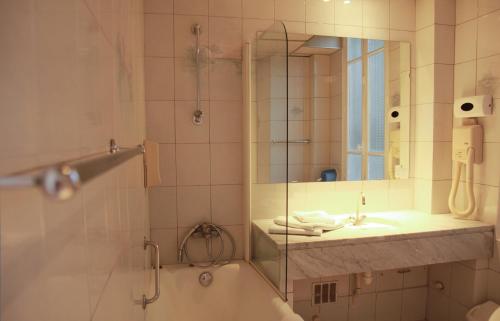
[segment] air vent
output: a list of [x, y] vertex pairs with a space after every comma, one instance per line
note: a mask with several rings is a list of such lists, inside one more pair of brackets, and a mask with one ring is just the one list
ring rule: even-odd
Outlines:
[[327, 303], [336, 302], [337, 297], [336, 292], [336, 282], [322, 282], [318, 283], [312, 283], [312, 304], [317, 305]]

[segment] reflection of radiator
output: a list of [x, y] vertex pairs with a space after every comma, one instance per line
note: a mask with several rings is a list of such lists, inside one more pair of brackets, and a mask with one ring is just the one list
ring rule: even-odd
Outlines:
[[309, 139], [305, 139], [301, 140], [292, 140], [288, 141], [276, 140], [272, 140], [271, 143], [274, 144], [295, 143], [293, 144], [308, 144], [312, 141]]

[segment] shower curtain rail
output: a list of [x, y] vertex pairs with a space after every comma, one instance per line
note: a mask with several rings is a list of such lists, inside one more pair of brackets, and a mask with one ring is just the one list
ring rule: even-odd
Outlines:
[[43, 191], [45, 195], [56, 200], [65, 200], [71, 198], [83, 184], [132, 158], [145, 152], [144, 145], [140, 145], [130, 148], [120, 148], [116, 143], [114, 139], [111, 139], [109, 151], [105, 153], [95, 154], [72, 160], [65, 161], [16, 173], [8, 176], [0, 176], [0, 188], [34, 187], [39, 188]]

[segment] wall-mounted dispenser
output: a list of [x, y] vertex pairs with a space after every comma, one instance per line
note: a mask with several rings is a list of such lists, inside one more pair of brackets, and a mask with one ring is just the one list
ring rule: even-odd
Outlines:
[[389, 122], [392, 123], [398, 123], [401, 121], [402, 115], [402, 111], [400, 107], [391, 107], [387, 112], [387, 117]]
[[474, 96], [456, 99], [454, 105], [454, 116], [457, 118], [461, 118], [484, 117], [492, 114], [492, 96], [488, 95], [483, 95], [481, 96]]
[[[449, 196], [448, 203], [450, 211], [458, 218], [466, 218], [475, 212], [476, 204], [473, 188], [473, 164], [478, 164], [482, 162], [483, 127], [476, 122], [473, 124], [460, 126], [453, 129], [452, 157], [455, 167], [452, 178], [452, 184]], [[454, 116], [457, 118], [466, 118], [485, 117], [492, 113], [492, 96], [475, 96], [457, 99], [454, 104]], [[465, 186], [467, 197], [467, 205], [465, 209], [459, 210], [456, 205], [456, 196], [462, 171], [465, 166]]]

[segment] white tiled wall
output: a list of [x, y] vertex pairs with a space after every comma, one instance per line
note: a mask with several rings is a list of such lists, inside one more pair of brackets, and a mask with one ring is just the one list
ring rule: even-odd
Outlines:
[[[0, 54], [0, 138], [2, 149], [0, 156], [0, 175], [32, 167], [105, 151], [111, 137], [124, 146], [133, 146], [141, 143], [145, 135], [143, 67], [143, 14], [142, 1], [100, 1], [66, 0], [42, 1], [0, 1], [0, 39], [2, 43]], [[0, 194], [0, 276], [1, 280], [0, 319], [4, 321], [111, 320], [144, 320], [144, 312], [136, 300], [140, 300], [146, 286], [146, 253], [142, 248], [143, 238], [149, 234], [146, 196], [142, 179], [142, 160], [137, 157], [84, 186], [71, 200], [60, 202], [49, 200], [37, 190], [2, 190]]]
[[[321, 320], [328, 320], [345, 321], [350, 320], [401, 321], [418, 321], [425, 320], [427, 295], [427, 287], [428, 267], [416, 267], [409, 270], [393, 270], [378, 272], [374, 274], [373, 284], [367, 286], [363, 286], [358, 295], [353, 295], [355, 284], [354, 277], [345, 275], [319, 279], [300, 280], [293, 283], [293, 305], [294, 311], [301, 315], [305, 321], [312, 321], [316, 315]], [[337, 301], [333, 303], [326, 303], [319, 305], [312, 305], [312, 283], [319, 282], [333, 282], [337, 282]]]
[[415, 208], [433, 213], [449, 213], [446, 196], [451, 186], [451, 124], [453, 97], [453, 72], [454, 54], [453, 50], [455, 21], [453, 13], [455, 9], [455, 0], [436, 1], [432, 0], [418, 0], [416, 8], [416, 32], [415, 57], [416, 73], [415, 100], [416, 104], [412, 114], [412, 121], [415, 125], [413, 134], [414, 140], [414, 164], [413, 168], [415, 180]]
[[[242, 249], [241, 140], [241, 52], [242, 36], [241, 1], [145, 1], [145, 49], [147, 137], [160, 143], [162, 186], [150, 190], [151, 235], [161, 245], [162, 264], [175, 263], [177, 246], [192, 225], [206, 221], [222, 225], [234, 232], [238, 248]], [[195, 22], [201, 25], [200, 43], [208, 61], [201, 69], [201, 108], [204, 113], [203, 125], [199, 126], [192, 125], [192, 114], [196, 107], [196, 88], [194, 63], [192, 57], [195, 38], [190, 28]]]
[[[412, 41], [415, 27], [415, 0], [354, 0], [348, 5], [342, 0], [325, 1], [321, 0], [145, 0], [146, 93], [148, 122], [147, 136], [161, 143], [161, 150], [163, 186], [152, 192], [157, 196], [150, 199], [151, 215], [162, 221], [161, 225], [152, 224], [152, 236], [172, 251], [163, 251], [162, 263], [175, 263], [175, 246], [166, 243], [183, 238], [179, 221], [186, 219], [192, 223], [221, 217], [220, 224], [233, 227], [237, 231], [242, 231], [241, 201], [231, 197], [241, 190], [241, 137], [239, 133], [242, 107], [241, 88], [241, 43], [255, 38], [256, 31], [266, 29], [276, 20], [283, 20], [289, 32], [295, 33], [334, 34], [341, 36], [360, 36], [374, 38]], [[196, 40], [189, 30], [193, 23], [199, 23], [202, 28], [201, 44], [210, 48], [210, 63], [202, 70], [202, 108], [206, 115], [203, 126], [193, 127], [189, 118], [194, 106], [195, 80], [193, 69], [189, 59], [189, 52]], [[219, 214], [221, 207], [213, 203], [215, 199], [222, 203], [232, 203], [235, 210], [231, 213]], [[178, 210], [185, 207], [183, 203], [209, 199], [210, 202], [199, 201], [198, 209], [182, 213]], [[231, 191], [216, 198], [213, 192], [221, 187]], [[196, 192], [189, 190], [188, 196], [184, 187], [199, 187]], [[235, 235], [238, 240], [238, 246], [242, 246], [242, 235]], [[176, 199], [176, 205], [166, 204], [168, 200]]]
[[[498, 113], [498, 107], [500, 103], [500, 85], [497, 80], [500, 66], [500, 49], [495, 32], [500, 25], [500, 4], [496, 1], [459, 1], [456, 8], [455, 67], [454, 95], [456, 99], [464, 96], [490, 94], [494, 99], [494, 114], [490, 117], [479, 119], [479, 123], [483, 125], [484, 133], [484, 140], [483, 163], [474, 167], [474, 190], [477, 196], [478, 208], [475, 216], [483, 221], [498, 225], [498, 221], [500, 217], [500, 174], [498, 165], [500, 157], [500, 123]], [[500, 302], [500, 270], [497, 241], [494, 258], [490, 260], [489, 264], [487, 289], [488, 298]], [[460, 120], [454, 118], [454, 125], [460, 125]]]
[[[326, 55], [315, 55], [308, 57], [292, 56], [288, 58], [288, 80], [289, 92], [288, 107], [290, 111], [287, 124], [284, 92], [280, 95], [276, 88], [285, 84], [282, 70], [286, 66], [283, 57], [274, 57], [259, 60], [257, 69], [258, 95], [256, 102], [258, 112], [257, 123], [257, 167], [256, 180], [258, 184], [286, 182], [287, 174], [290, 181], [304, 182], [315, 181], [320, 178], [320, 171], [331, 168], [335, 168], [340, 172], [341, 148], [341, 87], [341, 81], [331, 81], [332, 77], [341, 78], [340, 52], [330, 56]], [[310, 140], [308, 144], [296, 143], [288, 145], [288, 160], [286, 156], [286, 145], [282, 143], [271, 143], [275, 141], [285, 141], [288, 134], [288, 140]]]
[[[412, 116], [415, 127], [415, 204], [417, 208], [437, 213], [448, 213], [447, 198], [450, 189], [452, 164], [451, 157], [451, 142], [452, 126], [460, 126], [461, 120], [452, 118], [453, 99], [466, 96], [486, 94], [492, 95], [497, 103], [498, 86], [494, 80], [496, 70], [499, 64], [496, 60], [500, 52], [492, 39], [499, 12], [496, 4], [484, 1], [445, 1], [421, 0], [417, 3], [416, 61], [416, 107]], [[478, 209], [475, 214], [477, 218], [492, 223], [496, 223], [498, 215], [499, 174], [494, 164], [500, 155], [496, 155], [499, 139], [496, 112], [493, 116], [479, 120], [484, 129], [484, 162], [474, 168], [475, 182], [474, 189], [477, 195]], [[462, 185], [459, 193], [465, 192]], [[455, 17], [449, 12], [456, 12]], [[435, 14], [424, 14], [431, 11]]]
[[[390, 181], [385, 180], [355, 181], [296, 183], [288, 184], [288, 213], [304, 210], [323, 210], [333, 214], [353, 213], [360, 202], [360, 192], [365, 193], [366, 205], [360, 210], [367, 212], [398, 210], [412, 208], [413, 204], [413, 180], [394, 180]], [[273, 218], [278, 213], [286, 213], [286, 203], [285, 184], [254, 184], [253, 197], [260, 201], [252, 203], [254, 214], [253, 219]]]
[[[313, 316], [319, 316], [321, 320], [375, 320], [388, 321], [392, 320], [413, 321], [423, 320], [432, 321], [465, 321], [465, 314], [472, 307], [489, 299], [500, 302], [500, 274], [497, 266], [495, 271], [488, 267], [488, 260], [479, 260], [433, 265], [426, 267], [416, 267], [408, 269], [384, 271], [375, 273], [374, 283], [369, 286], [364, 286], [358, 296], [352, 295], [355, 285], [353, 276], [340, 276], [318, 279], [301, 280], [293, 282], [293, 309], [302, 316], [305, 321], [314, 320]], [[337, 302], [318, 305], [311, 304], [312, 292], [312, 283], [332, 281], [337, 282]]]
[[[478, 196], [478, 210], [476, 214], [481, 220], [495, 224], [498, 220], [500, 175], [498, 163], [500, 158], [500, 123], [498, 113], [498, 107], [500, 103], [500, 85], [497, 81], [500, 64], [500, 48], [495, 40], [496, 36], [494, 31], [500, 27], [500, 6], [494, 2], [482, 1], [457, 1], [457, 12], [456, 41], [455, 48], [456, 56], [454, 90], [455, 98], [474, 95], [488, 94], [494, 96], [494, 114], [490, 117], [479, 119], [479, 123], [483, 125], [484, 133], [484, 140], [483, 163], [474, 167], [474, 189]], [[460, 125], [460, 119], [454, 119], [455, 127]]]
[[[436, 11], [434, 25], [427, 21], [428, 26], [434, 26], [435, 48], [430, 50], [434, 52], [434, 65], [441, 69], [434, 69], [434, 81], [436, 85], [451, 73], [446, 62], [452, 61], [448, 48], [452, 46], [450, 39], [444, 43], [438, 39], [444, 39], [452, 33], [450, 26], [454, 28], [454, 83], [453, 94], [454, 98], [474, 95], [491, 94], [495, 100], [494, 105], [498, 105], [498, 85], [495, 81], [495, 71], [500, 64], [495, 62], [496, 57], [500, 54], [500, 50], [493, 40], [495, 25], [499, 21], [495, 17], [500, 17], [500, 3], [486, 1], [439, 1], [421, 1], [422, 6], [431, 7]], [[428, 321], [465, 320], [465, 312], [474, 305], [483, 302], [488, 299], [500, 302], [500, 279], [498, 253], [496, 248], [495, 257], [487, 261], [465, 262], [438, 265], [430, 267], [429, 294], [427, 317]], [[480, 220], [498, 225], [499, 209], [499, 176], [497, 164], [499, 156], [494, 153], [500, 147], [497, 135], [498, 122], [495, 109], [494, 116], [478, 120], [484, 127], [484, 162], [474, 168], [474, 185], [478, 206], [475, 216]], [[434, 103], [434, 117], [442, 126], [434, 126], [433, 149], [434, 154], [433, 159], [422, 159], [416, 166], [427, 170], [432, 165], [433, 172], [432, 195], [431, 207], [433, 212], [447, 212], [447, 199], [451, 166], [449, 143], [451, 139], [451, 127], [460, 125], [461, 121], [452, 117], [452, 106], [445, 101]], [[420, 47], [419, 43], [429, 42], [430, 35], [423, 35], [426, 31], [424, 26], [421, 30], [417, 30], [417, 53]], [[416, 205], [429, 203], [417, 201], [426, 199], [420, 193], [418, 186], [427, 186], [423, 180], [416, 179]], [[446, 286], [442, 291], [434, 288], [433, 284], [437, 279]], [[456, 4], [456, 16], [452, 17], [449, 10], [445, 12], [444, 7], [452, 8]], [[425, 61], [426, 57], [423, 52], [420, 61]], [[419, 8], [417, 5], [417, 26], [419, 23], [418, 14]], [[417, 102], [420, 97], [417, 83]], [[419, 128], [417, 107], [417, 134]], [[417, 69], [420, 62], [417, 54]], [[451, 92], [448, 87], [444, 92]], [[435, 102], [439, 101], [435, 94]], [[435, 153], [440, 149], [442, 153]]]
[[332, 126], [330, 132], [331, 141], [330, 160], [332, 167], [338, 169], [338, 175], [343, 171], [342, 166], [342, 135], [343, 137], [342, 128], [342, 96], [346, 94], [342, 94], [342, 66], [341, 62], [342, 56], [342, 51], [340, 50], [330, 56], [331, 91], [329, 117]]
[[452, 263], [433, 265], [429, 267], [429, 285], [427, 306], [427, 321], [465, 321], [465, 314], [469, 309], [478, 304], [485, 302], [489, 297], [488, 293], [489, 273], [487, 260], [480, 260], [476, 261], [467, 261]]

